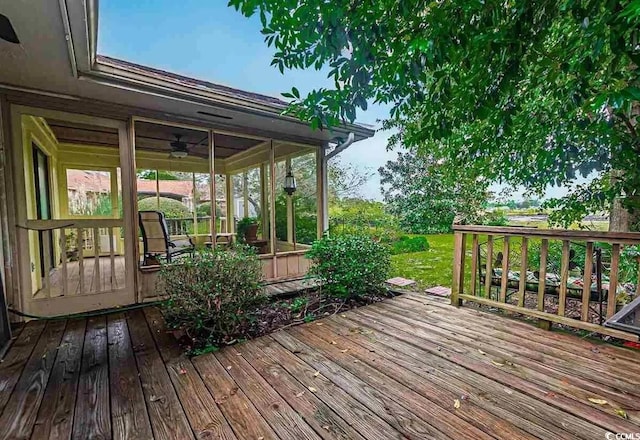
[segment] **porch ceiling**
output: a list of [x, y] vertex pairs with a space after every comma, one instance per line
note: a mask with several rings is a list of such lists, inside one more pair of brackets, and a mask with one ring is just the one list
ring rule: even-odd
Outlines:
[[[202, 158], [208, 158], [208, 132], [168, 126], [144, 122], [137, 122], [135, 126], [136, 138], [136, 149], [145, 151], [164, 152], [169, 154], [172, 149], [170, 143], [176, 140], [176, 135], [181, 135], [181, 141], [186, 142], [189, 155]], [[117, 130], [109, 128], [49, 119], [47, 123], [60, 143], [118, 148], [119, 142]], [[217, 158], [227, 158], [260, 144], [262, 140], [224, 134], [214, 134], [215, 154]]]

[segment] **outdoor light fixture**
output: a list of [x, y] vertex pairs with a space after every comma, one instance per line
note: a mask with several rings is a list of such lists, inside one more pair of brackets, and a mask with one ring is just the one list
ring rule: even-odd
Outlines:
[[176, 141], [170, 143], [172, 149], [170, 153], [170, 157], [178, 159], [184, 158], [188, 156], [187, 144], [180, 141], [182, 135], [178, 134], [174, 134]]
[[284, 191], [290, 196], [294, 194], [296, 190], [296, 183], [295, 178], [293, 175], [291, 165], [289, 165], [286, 176], [285, 177], [284, 187]]

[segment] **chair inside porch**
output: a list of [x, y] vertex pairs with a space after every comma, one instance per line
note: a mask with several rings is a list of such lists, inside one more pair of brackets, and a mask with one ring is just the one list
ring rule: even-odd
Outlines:
[[325, 439], [457, 438], [462, 439], [606, 438], [606, 433], [632, 433], [640, 431], [640, 352], [564, 333], [545, 331], [522, 321], [469, 308], [457, 308], [421, 294], [405, 294], [395, 298], [228, 347], [217, 352], [189, 358], [184, 355], [156, 309], [150, 308], [68, 321], [32, 321], [16, 331], [16, 339], [0, 364], [0, 438], [49, 438], [53, 433], [64, 438], [138, 438]]

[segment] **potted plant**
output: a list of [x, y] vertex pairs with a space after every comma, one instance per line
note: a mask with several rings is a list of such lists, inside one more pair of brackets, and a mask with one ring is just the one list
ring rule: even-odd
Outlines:
[[257, 241], [258, 221], [257, 217], [246, 217], [237, 222], [237, 228], [238, 238], [242, 241], [249, 243]]

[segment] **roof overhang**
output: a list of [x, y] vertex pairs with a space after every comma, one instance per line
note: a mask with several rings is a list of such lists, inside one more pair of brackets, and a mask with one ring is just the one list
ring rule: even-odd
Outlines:
[[[18, 32], [24, 35], [23, 53], [18, 53], [19, 61], [15, 72], [8, 72], [7, 80], [0, 71], [0, 87], [15, 88], [62, 96], [71, 99], [89, 99], [134, 107], [144, 107], [197, 122], [217, 126], [244, 127], [287, 135], [316, 144], [324, 144], [338, 138], [345, 138], [352, 132], [356, 141], [373, 136], [374, 129], [358, 124], [346, 124], [323, 131], [313, 131], [308, 124], [283, 113], [287, 103], [278, 99], [184, 77], [108, 57], [100, 56], [97, 52], [98, 30], [98, 0], [36, 0], [42, 8], [0, 7], [1, 11], [17, 22]], [[38, 77], [37, 71], [50, 63], [51, 81], [46, 80], [47, 76]], [[29, 27], [38, 25], [47, 30], [47, 35], [31, 33]], [[35, 53], [44, 44], [49, 45], [48, 50]], [[0, 44], [0, 65], [4, 54]], [[33, 46], [33, 54], [28, 53]]]

